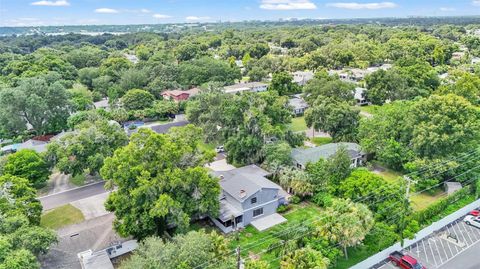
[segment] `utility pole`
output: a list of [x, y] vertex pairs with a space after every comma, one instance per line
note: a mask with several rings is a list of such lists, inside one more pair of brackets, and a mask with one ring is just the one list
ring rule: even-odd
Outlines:
[[237, 269], [241, 269], [241, 261], [240, 250], [240, 246], [237, 246], [236, 250], [237, 260]]
[[405, 175], [404, 177], [407, 182], [406, 191], [406, 195], [405, 197], [408, 201], [409, 199], [411, 185], [411, 181], [412, 181], [410, 177]]

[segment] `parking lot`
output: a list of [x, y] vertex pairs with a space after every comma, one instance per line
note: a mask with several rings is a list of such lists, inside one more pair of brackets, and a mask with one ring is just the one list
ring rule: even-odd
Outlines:
[[[403, 253], [411, 256], [415, 258], [423, 265], [427, 268], [439, 268], [443, 269], [458, 268], [458, 263], [463, 264], [462, 268], [476, 268], [473, 262], [479, 258], [474, 256], [475, 260], [471, 260], [470, 252], [479, 254], [476, 251], [472, 252], [472, 249], [480, 249], [480, 244], [476, 244], [480, 241], [480, 229], [472, 226], [466, 225], [462, 218], [446, 226], [441, 230], [418, 242], [404, 249]], [[378, 268], [387, 269], [399, 268], [388, 261], [385, 261], [383, 265]]]

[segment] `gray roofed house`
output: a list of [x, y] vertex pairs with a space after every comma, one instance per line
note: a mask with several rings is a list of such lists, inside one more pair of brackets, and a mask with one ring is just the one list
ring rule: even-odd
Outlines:
[[125, 128], [125, 132], [126, 130], [128, 136], [132, 135], [133, 133], [137, 133], [139, 128], [149, 128], [155, 132], [160, 134], [164, 134], [168, 132], [172, 127], [181, 127], [185, 126], [189, 124], [189, 122], [185, 120], [181, 120], [183, 121], [176, 121], [164, 124], [155, 125], [151, 126], [142, 126], [135, 129], [133, 129]]
[[369, 103], [369, 102], [365, 96], [366, 89], [365, 88], [357, 87], [355, 89], [354, 98], [356, 101], [357, 105], [361, 106], [370, 104]]
[[292, 109], [293, 114], [296, 116], [303, 115], [305, 111], [309, 106], [308, 105], [303, 98], [299, 95], [295, 95], [294, 97], [289, 99], [289, 105]]
[[234, 94], [238, 92], [250, 91], [253, 92], [259, 92], [266, 91], [268, 86], [267, 84], [260, 82], [248, 82], [246, 83], [238, 83], [233, 85], [227, 86], [224, 87], [225, 92], [228, 93], [232, 93]]
[[293, 73], [292, 72], [293, 78], [293, 82], [294, 82], [301, 86], [305, 85], [308, 81], [314, 78], [314, 73], [310, 71], [297, 71]]
[[288, 195], [280, 186], [266, 178], [270, 173], [255, 165], [251, 165], [239, 168], [228, 171], [216, 171], [211, 173], [220, 178], [220, 184], [222, 191], [220, 198], [220, 210], [218, 218], [210, 218], [223, 232], [228, 233], [238, 228], [244, 227], [251, 223], [255, 226], [254, 222], [262, 219], [267, 218], [276, 213], [276, 210], [278, 206], [287, 202], [286, 199]]
[[360, 145], [354, 143], [350, 143], [342, 142], [340, 143], [331, 143], [324, 145], [316, 147], [304, 149], [302, 148], [296, 148], [292, 150], [291, 156], [296, 167], [301, 169], [305, 169], [308, 163], [315, 163], [322, 159], [327, 159], [334, 155], [341, 147], [344, 147], [347, 151], [351, 158], [352, 163], [351, 166], [356, 167], [361, 166], [365, 161], [366, 155], [361, 149]]

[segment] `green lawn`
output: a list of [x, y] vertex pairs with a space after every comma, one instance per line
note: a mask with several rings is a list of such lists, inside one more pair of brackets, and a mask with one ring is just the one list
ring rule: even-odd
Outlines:
[[[292, 209], [282, 215], [287, 219], [287, 222], [283, 223], [265, 231], [260, 232], [250, 225], [240, 232], [235, 234], [229, 235], [231, 240], [231, 249], [235, 249], [237, 246], [241, 246], [242, 255], [246, 256], [250, 253], [258, 253], [268, 248], [273, 243], [280, 242], [280, 236], [282, 235], [286, 228], [294, 226], [295, 227], [300, 227], [298, 225], [317, 216], [321, 209], [314, 205], [309, 203], [303, 203], [299, 205], [292, 205]], [[264, 253], [261, 258], [265, 260], [273, 259], [274, 257], [272, 253]]]
[[377, 254], [371, 251], [370, 251], [364, 246], [359, 246], [355, 248], [349, 248], [347, 249], [348, 255], [348, 260], [343, 257], [339, 257], [336, 266], [331, 268], [338, 269], [345, 269], [349, 268], [358, 263], [375, 254]]
[[213, 144], [209, 144], [202, 142], [200, 142], [198, 146], [201, 149], [205, 151], [215, 150], [215, 146]]
[[424, 193], [426, 192], [422, 193], [415, 195], [414, 195], [410, 198], [411, 202], [411, 205], [414, 211], [418, 211], [422, 210], [426, 208], [433, 203], [438, 200], [445, 196], [445, 192], [441, 189], [439, 188], [432, 194]]
[[316, 137], [312, 139], [311, 138], [311, 142], [318, 146], [324, 145], [332, 142], [332, 138], [328, 137]]
[[374, 115], [377, 113], [377, 108], [380, 106], [374, 105], [371, 105], [367, 106], [361, 106], [359, 107], [362, 112], [368, 113]]
[[84, 221], [84, 217], [81, 211], [73, 206], [69, 204], [48, 211], [41, 216], [40, 226], [53, 229], [58, 229], [65, 226], [77, 223]]
[[374, 173], [381, 175], [383, 178], [390, 182], [397, 182], [398, 178], [403, 176], [403, 174], [397, 171], [390, 169], [386, 167], [382, 164], [376, 161], [372, 161], [371, 163], [373, 166], [375, 170]]
[[296, 132], [304, 131], [308, 129], [305, 120], [303, 116], [301, 117], [296, 117], [292, 119], [292, 122], [289, 127], [291, 131]]

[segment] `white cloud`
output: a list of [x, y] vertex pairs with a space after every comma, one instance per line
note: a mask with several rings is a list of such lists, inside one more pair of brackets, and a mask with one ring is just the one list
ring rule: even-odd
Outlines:
[[309, 0], [262, 0], [261, 3], [260, 7], [261, 9], [272, 10], [312, 10], [317, 8], [315, 4]]
[[32, 2], [31, 5], [36, 6], [68, 6], [71, 4], [67, 1], [65, 0], [51, 1], [44, 0], [40, 1]]
[[398, 5], [392, 2], [379, 2], [367, 3], [347, 2], [338, 2], [336, 3], [327, 3], [327, 7], [332, 7], [339, 8], [356, 10], [363, 9], [368, 9], [373, 10], [377, 9], [394, 8], [398, 6]]
[[440, 7], [440, 11], [446, 12], [455, 11], [456, 9], [455, 8], [447, 7]]
[[476, 6], [480, 6], [480, 0], [473, 0], [472, 3], [472, 5]]
[[144, 8], [139, 10], [141, 13], [151, 13], [151, 11], [147, 9]]
[[187, 21], [193, 22], [194, 21], [203, 21], [211, 19], [210, 17], [206, 16], [188, 16], [184, 19]]
[[153, 17], [157, 19], [167, 19], [172, 17], [173, 16], [162, 14], [154, 14]]
[[119, 13], [119, 11], [115, 9], [107, 8], [98, 8], [97, 10], [96, 8], [94, 12], [97, 13], [112, 14]]

